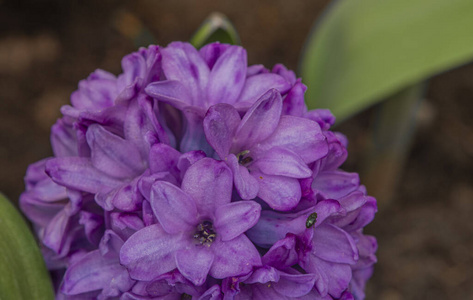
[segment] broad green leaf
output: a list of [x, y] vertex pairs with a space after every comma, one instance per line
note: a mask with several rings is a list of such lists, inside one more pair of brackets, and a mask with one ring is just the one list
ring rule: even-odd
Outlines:
[[239, 45], [240, 41], [238, 34], [236, 30], [227, 17], [220, 13], [212, 13], [203, 23], [193, 36], [190, 41], [196, 48], [200, 48], [206, 44], [213, 42], [217, 42]]
[[43, 258], [36, 242], [30, 230], [21, 215], [11, 203], [0, 193], [0, 295], [0, 299], [31, 300], [54, 299], [54, 294], [49, 274], [46, 269]]
[[460, 65], [473, 59], [473, 0], [341, 0], [334, 3], [314, 29], [307, 42], [300, 65], [303, 81], [308, 87], [306, 102], [310, 108], [330, 108], [339, 121], [363, 109], [404, 88], [442, 71]]

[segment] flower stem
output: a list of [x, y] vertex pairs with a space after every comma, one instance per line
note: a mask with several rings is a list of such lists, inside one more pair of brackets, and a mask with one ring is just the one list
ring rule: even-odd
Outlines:
[[370, 193], [378, 199], [378, 204], [380, 209], [386, 208], [390, 204], [401, 175], [414, 135], [416, 127], [416, 120], [422, 98], [425, 92], [426, 82], [421, 82], [404, 89], [390, 97], [381, 103], [377, 108], [372, 134], [371, 142], [368, 146], [368, 150], [362, 168], [362, 177]]

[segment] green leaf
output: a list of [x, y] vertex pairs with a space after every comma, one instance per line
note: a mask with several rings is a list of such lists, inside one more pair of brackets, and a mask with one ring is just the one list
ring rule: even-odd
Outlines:
[[192, 45], [197, 48], [200, 48], [205, 45], [212, 42], [218, 42], [231, 44], [236, 45], [240, 45], [240, 40], [238, 34], [236, 30], [227, 17], [220, 13], [212, 13], [203, 23], [193, 36], [190, 41]]
[[20, 214], [14, 206], [0, 193], [0, 295], [0, 299], [23, 299], [28, 300], [35, 299], [54, 299], [54, 294], [49, 274], [46, 269], [43, 258], [40, 252], [37, 244], [29, 228]]
[[308, 86], [307, 103], [310, 108], [330, 108], [339, 121], [352, 115], [404, 88], [442, 71], [460, 65], [473, 59], [473, 0], [346, 0], [335, 2], [318, 24], [309, 38], [300, 64], [303, 81]]

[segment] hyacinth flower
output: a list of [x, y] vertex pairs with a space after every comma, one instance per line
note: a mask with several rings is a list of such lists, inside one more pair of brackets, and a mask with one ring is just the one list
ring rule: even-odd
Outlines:
[[307, 165], [327, 154], [327, 144], [319, 126], [316, 122], [302, 118], [281, 115], [282, 105], [282, 99], [280, 93], [275, 90], [270, 90], [251, 106], [242, 119], [235, 108], [226, 104], [219, 104], [211, 107], [204, 120], [204, 128], [207, 139], [221, 159], [225, 161], [233, 171], [235, 186], [242, 199], [252, 199], [258, 196], [274, 209], [287, 211], [295, 207], [299, 202], [301, 195], [300, 185], [298, 179], [310, 177], [312, 173]]
[[132, 235], [125, 243], [120, 254], [120, 261], [130, 272], [132, 278], [147, 281], [177, 268], [183, 276], [197, 286], [204, 284], [208, 274], [217, 279], [249, 273], [253, 267], [261, 264], [259, 254], [254, 246], [243, 233], [254, 225], [258, 220], [261, 208], [256, 202], [241, 201], [231, 203], [232, 181], [231, 171], [226, 165], [209, 158], [203, 158], [188, 169], [182, 182], [181, 189], [165, 181], [157, 181], [152, 185], [149, 202], [159, 223], [147, 227]]
[[247, 53], [242, 47], [215, 43], [207, 45], [198, 51], [188, 43], [174, 42], [162, 50], [162, 69], [166, 80], [157, 81], [148, 85], [145, 90], [148, 95], [164, 103], [169, 104], [183, 113], [183, 132], [173, 132], [178, 136], [182, 136], [179, 149], [183, 152], [200, 149], [211, 155], [212, 149], [208, 146], [203, 133], [202, 120], [208, 108], [218, 103], [227, 103], [234, 106], [240, 110], [245, 111], [262, 95], [268, 90], [272, 88], [276, 89], [282, 93], [286, 93], [290, 89], [291, 85], [284, 77], [277, 74], [266, 72], [261, 66], [247, 67]]
[[189, 44], [177, 42], [165, 47], [152, 46], [127, 56], [122, 60], [123, 73], [117, 76], [98, 70], [79, 84], [79, 88], [71, 97], [71, 106], [62, 107], [63, 116], [52, 128], [51, 139], [54, 155], [29, 167], [26, 178], [27, 189], [20, 198], [21, 208], [34, 224], [48, 268], [54, 272], [57, 299], [343, 299], [364, 299], [364, 284], [371, 275], [375, 260], [376, 240], [363, 234], [363, 229], [374, 217], [376, 201], [368, 196], [357, 175], [338, 169], [346, 158], [346, 138], [329, 130], [335, 119], [327, 110], [308, 110], [304, 103], [305, 87], [293, 72], [278, 64], [271, 71], [260, 65], [246, 66], [246, 50], [241, 47], [214, 43], [197, 50]]

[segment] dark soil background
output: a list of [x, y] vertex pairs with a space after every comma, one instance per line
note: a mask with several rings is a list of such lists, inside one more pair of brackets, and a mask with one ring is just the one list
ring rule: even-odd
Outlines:
[[[295, 70], [304, 41], [313, 23], [328, 4], [329, 0], [271, 1], [242, 0], [238, 1], [170, 1], [58, 1], [48, 0], [12, 1], [0, 0], [0, 190], [15, 203], [23, 189], [23, 178], [27, 165], [50, 155], [49, 128], [59, 116], [59, 108], [69, 102], [69, 94], [76, 89], [78, 82], [98, 67], [116, 74], [121, 73], [120, 58], [137, 48], [131, 37], [141, 25], [150, 30], [158, 44], [165, 45], [174, 40], [188, 40], [211, 11], [220, 11], [231, 19], [239, 32], [243, 45], [248, 50], [249, 64], [260, 63], [270, 67], [279, 62]], [[399, 300], [406, 299], [473, 299], [473, 64], [469, 64], [431, 78], [419, 115], [419, 125], [414, 135], [413, 145], [390, 203], [381, 198], [379, 204], [380, 210], [374, 222], [367, 227], [366, 232], [375, 235], [379, 241], [378, 260], [375, 272], [367, 287], [367, 299]], [[359, 172], [366, 142], [369, 138], [372, 112], [367, 111], [336, 128], [345, 133], [350, 141], [349, 158], [344, 169]]]

